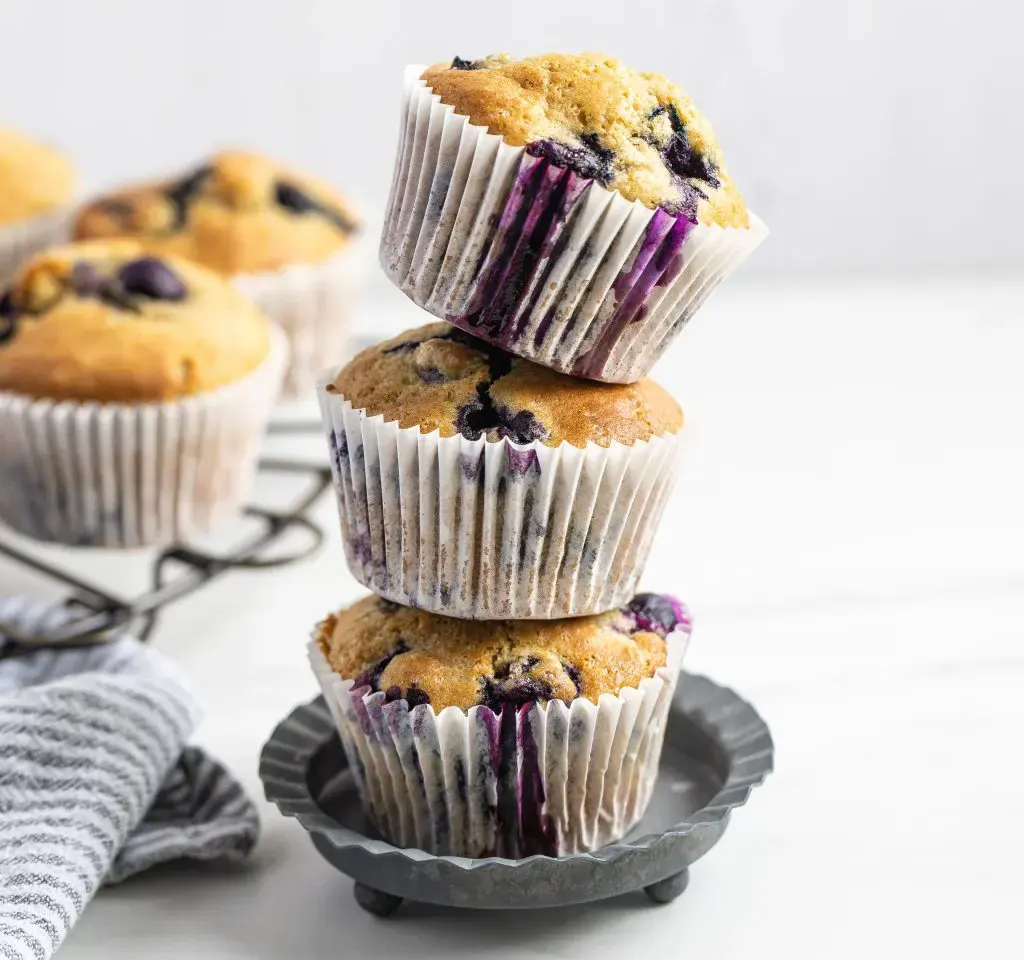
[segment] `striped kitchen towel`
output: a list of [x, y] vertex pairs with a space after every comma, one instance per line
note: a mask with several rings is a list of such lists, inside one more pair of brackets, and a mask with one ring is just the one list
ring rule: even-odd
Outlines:
[[[96, 647], [28, 652], [0, 638], [0, 956], [6, 960], [44, 960], [53, 954], [100, 883], [116, 883], [159, 862], [180, 858], [241, 860], [253, 849], [258, 832], [257, 810], [231, 775], [197, 748], [185, 746], [200, 717], [196, 702], [174, 664], [127, 636]], [[59, 608], [46, 608], [17, 599], [0, 600], [0, 622], [29, 630], [57, 623], [66, 614]]]

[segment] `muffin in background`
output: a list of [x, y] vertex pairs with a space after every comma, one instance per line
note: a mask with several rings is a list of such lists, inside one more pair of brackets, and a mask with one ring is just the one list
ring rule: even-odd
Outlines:
[[399, 606], [379, 597], [368, 597], [326, 618], [314, 631], [309, 658], [336, 723], [365, 808], [382, 834], [397, 846], [419, 848], [435, 855], [524, 857], [537, 854], [557, 856], [598, 848], [622, 837], [644, 814], [656, 778], [668, 710], [691, 629], [689, 613], [674, 597], [643, 593], [619, 609], [596, 616], [538, 622], [457, 620]]
[[546, 619], [597, 613], [624, 604], [634, 593], [677, 470], [682, 444], [682, 412], [673, 397], [651, 380], [619, 386], [575, 379], [513, 356], [450, 325], [435, 322], [369, 348], [321, 381], [319, 394], [330, 450], [346, 556], [353, 575], [366, 587], [391, 600], [449, 616], [477, 619]]
[[353, 243], [360, 223], [349, 202], [323, 180], [291, 170], [254, 153], [224, 152], [178, 178], [126, 187], [97, 198], [79, 212], [73, 231], [77, 239], [132, 237], [156, 255], [171, 254], [188, 258], [230, 279], [286, 332], [290, 345], [290, 361], [285, 376], [285, 395], [294, 397], [311, 392], [316, 375], [327, 365], [343, 359], [357, 275]]
[[70, 205], [77, 187], [77, 174], [70, 160], [57, 149], [34, 140], [13, 129], [0, 127], [0, 283], [8, 282], [21, 262], [43, 249], [66, 240]]
[[125, 548], [152, 545], [201, 534], [238, 509], [248, 492], [263, 431], [280, 387], [287, 349], [283, 336], [256, 306], [213, 272], [173, 255], [152, 256], [133, 240], [75, 244], [46, 251], [24, 264], [0, 300], [0, 520], [29, 537], [71, 545]]
[[684, 91], [658, 74], [633, 70], [614, 58], [592, 53], [575, 55], [558, 53], [516, 60], [505, 55], [408, 68], [399, 149], [380, 252], [382, 266], [397, 286], [427, 311], [513, 353], [572, 375], [610, 382], [635, 382], [644, 376], [715, 287], [755, 248], [767, 231], [752, 215], [727, 171], [713, 130]]

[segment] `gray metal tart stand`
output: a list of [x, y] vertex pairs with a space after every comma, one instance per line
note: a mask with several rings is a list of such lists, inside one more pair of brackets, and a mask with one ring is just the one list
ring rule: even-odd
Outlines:
[[643, 888], [653, 902], [670, 903], [688, 886], [689, 868], [721, 838], [731, 813], [772, 770], [774, 751], [770, 730], [754, 709], [736, 694], [706, 678], [684, 673], [670, 711], [658, 785], [645, 816], [626, 838], [593, 852], [559, 857], [533, 856], [525, 859], [438, 857], [416, 849], [400, 849], [381, 839], [365, 816], [330, 714], [321, 698], [298, 708], [277, 727], [261, 753], [260, 773], [267, 799], [301, 823], [324, 859], [355, 881], [355, 897], [361, 906], [380, 917], [389, 915], [406, 899], [463, 908], [498, 909], [558, 906], [600, 900]]

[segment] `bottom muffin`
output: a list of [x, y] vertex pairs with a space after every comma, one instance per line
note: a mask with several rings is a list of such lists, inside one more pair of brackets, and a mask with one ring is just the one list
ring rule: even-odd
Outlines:
[[667, 714], [691, 628], [688, 610], [671, 596], [639, 594], [624, 608], [594, 616], [552, 621], [472, 621], [443, 617], [370, 596], [320, 622], [309, 646], [310, 659], [336, 723], [364, 805], [382, 835], [397, 846], [418, 848], [437, 855], [523, 857], [538, 854], [554, 856], [595, 849], [622, 837], [643, 815], [656, 779]]

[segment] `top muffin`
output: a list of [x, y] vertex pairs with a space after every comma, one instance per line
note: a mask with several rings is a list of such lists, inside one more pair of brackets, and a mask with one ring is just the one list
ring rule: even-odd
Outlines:
[[505, 437], [523, 445], [537, 440], [551, 447], [566, 442], [581, 447], [591, 442], [607, 447], [612, 441], [628, 445], [680, 429], [683, 411], [669, 393], [649, 378], [632, 384], [608, 384], [577, 379], [513, 356], [448, 324], [436, 323], [416, 328], [359, 353], [327, 387], [370, 416], [383, 415], [386, 422], [398, 420], [400, 428], [419, 426], [423, 434], [438, 430], [443, 438], [459, 434], [473, 441], [483, 436], [494, 442]]
[[749, 214], [740, 192], [729, 178], [713, 130], [684, 91], [658, 74], [632, 70], [616, 59], [591, 52], [577, 55], [551, 54], [515, 60], [503, 54], [478, 60], [456, 59], [428, 68], [421, 77], [444, 104], [515, 146], [526, 146], [529, 152], [551, 160], [647, 206], [683, 214], [702, 223], [742, 227], [749, 227]]
[[76, 184], [76, 176], [72, 166], [65, 156], [53, 148], [30, 139], [12, 129], [0, 128], [0, 226], [31, 218], [58, 208], [71, 200]]
[[322, 621], [316, 632], [316, 642], [333, 670], [344, 679], [354, 679], [354, 687], [384, 692], [389, 701], [405, 699], [410, 707], [430, 703], [437, 712], [451, 706], [464, 709], [483, 704], [498, 714], [504, 706], [584, 697], [596, 702], [602, 694], [617, 695], [625, 686], [634, 688], [666, 663], [666, 638], [675, 628], [690, 630], [689, 614], [679, 601], [668, 595], [639, 594], [626, 607], [599, 615], [548, 621], [501, 620], [477, 621], [455, 619], [404, 607], [378, 597], [370, 596]]
[[150, 253], [181, 255], [225, 275], [272, 271], [294, 263], [319, 263], [347, 245], [359, 222], [346, 200], [323, 181], [285, 168], [261, 155], [227, 151], [180, 178], [129, 187], [98, 198], [81, 210], [74, 228], [75, 239], [131, 237], [143, 242]]
[[221, 277], [192, 263], [170, 256], [153, 257], [134, 241], [112, 241], [72, 245], [48, 251], [24, 263], [11, 287], [0, 295], [0, 388], [32, 397], [82, 401], [139, 402], [174, 399], [214, 389], [242, 378], [261, 364], [270, 352], [269, 320]]

